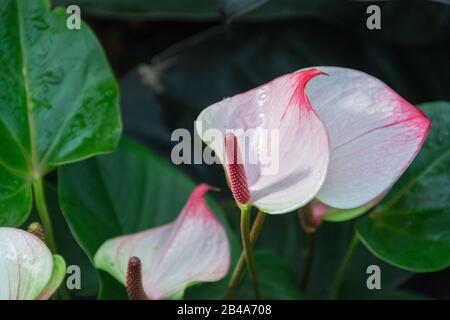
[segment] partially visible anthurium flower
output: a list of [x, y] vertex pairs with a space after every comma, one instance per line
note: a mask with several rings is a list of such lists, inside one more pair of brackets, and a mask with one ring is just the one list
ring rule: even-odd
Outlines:
[[[202, 138], [215, 152], [225, 167], [228, 182], [238, 205], [244, 207], [250, 204], [267, 213], [282, 213], [289, 212], [305, 205], [316, 197], [325, 204], [334, 208], [347, 209], [363, 206], [387, 191], [408, 167], [420, 149], [432, 123], [423, 113], [405, 100], [381, 81], [360, 71], [335, 67], [318, 67], [298, 71], [278, 78], [264, 85], [216, 103], [202, 111], [196, 124], [197, 131]], [[209, 129], [219, 130], [224, 138], [220, 140], [204, 135]], [[277, 162], [275, 166], [264, 159], [269, 154], [271, 160]], [[277, 168], [276, 172], [266, 171], [271, 166]], [[269, 143], [278, 137], [278, 144]]]
[[57, 255], [52, 255], [46, 244], [34, 235], [23, 230], [4, 227], [0, 229], [0, 300], [48, 300], [60, 285], [64, 278], [66, 273], [66, 266], [63, 258]]
[[130, 299], [176, 299], [181, 298], [187, 286], [199, 282], [218, 281], [227, 274], [230, 263], [230, 248], [225, 230], [206, 203], [204, 197], [206, 192], [211, 188], [203, 183], [193, 191], [177, 219], [172, 223], [137, 233], [116, 238], [106, 241], [99, 249], [94, 258], [96, 267], [108, 272], [126, 286]]

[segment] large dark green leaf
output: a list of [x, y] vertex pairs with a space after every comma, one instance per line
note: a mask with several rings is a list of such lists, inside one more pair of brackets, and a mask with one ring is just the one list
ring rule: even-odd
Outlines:
[[228, 21], [245, 22], [264, 22], [283, 19], [292, 19], [306, 16], [310, 16], [331, 21], [340, 26], [361, 33], [367, 36], [399, 43], [426, 43], [446, 40], [450, 34], [450, 8], [448, 1], [409, 0], [405, 1], [379, 1], [375, 4], [381, 7], [382, 19], [381, 29], [375, 31], [369, 30], [366, 26], [366, 20], [369, 16], [366, 12], [367, 7], [371, 4], [363, 1], [346, 1], [344, 5], [342, 0], [196, 0], [192, 1], [174, 0], [169, 1], [165, 0], [55, 0], [55, 5], [67, 6], [73, 4], [80, 5], [82, 13], [119, 18], [135, 18], [156, 20], [217, 21], [224, 19]]
[[352, 300], [428, 300], [431, 298], [418, 294], [412, 293], [407, 291], [396, 289], [390, 289], [390, 288], [386, 290], [382, 288], [380, 289], [373, 289], [371, 290], [367, 289], [365, 282], [363, 284], [364, 288], [360, 288], [363, 286], [361, 284], [356, 282], [357, 283], [347, 283], [341, 288], [339, 297], [342, 301], [347, 299]]
[[[167, 223], [175, 219], [179, 214], [195, 184], [178, 170], [162, 160], [143, 147], [128, 139], [124, 139], [115, 153], [105, 156], [101, 156], [82, 162], [59, 168], [59, 194], [61, 207], [66, 220], [79, 244], [85, 251], [91, 260], [102, 243], [111, 238], [140, 231]], [[237, 240], [229, 228], [224, 215], [219, 206], [209, 197], [209, 203], [211, 207], [226, 227], [231, 245], [234, 259], [239, 252]], [[110, 297], [119, 295], [124, 292], [114, 292], [114, 289], [104, 289], [112, 286], [117, 288], [117, 284], [108, 276], [103, 273], [101, 277], [102, 291]], [[222, 295], [225, 289], [225, 280], [217, 283], [202, 285], [215, 287], [214, 294], [218, 297]]]
[[[260, 250], [254, 252], [254, 257], [256, 266], [260, 280], [262, 292], [265, 299], [278, 299], [287, 300], [300, 299], [299, 289], [296, 282], [295, 274], [288, 264], [284, 260], [284, 259], [275, 253], [269, 250]], [[254, 289], [250, 278], [248, 272], [246, 272], [243, 278], [239, 289], [235, 298], [244, 299], [255, 299]]]
[[127, 18], [147, 18], [159, 20], [161, 19], [184, 20], [210, 20], [219, 18], [219, 8], [214, 0], [192, 0], [188, 1], [182, 0], [129, 0], [125, 1], [121, 0], [54, 0], [54, 5], [62, 6], [66, 7], [73, 4], [78, 5], [81, 9], [82, 14], [86, 12], [90, 14], [110, 17]]
[[169, 125], [173, 128], [183, 127], [190, 128], [200, 111], [209, 105], [224, 98], [250, 89], [267, 82], [278, 76], [306, 67], [321, 65], [331, 65], [349, 67], [367, 72], [384, 81], [408, 100], [414, 103], [438, 99], [450, 99], [450, 93], [446, 84], [450, 82], [450, 74], [446, 72], [435, 72], [450, 66], [449, 56], [450, 46], [412, 49], [386, 45], [335, 28], [329, 24], [309, 19], [302, 19], [297, 22], [266, 24], [264, 28], [258, 25], [234, 26], [228, 32], [218, 28], [187, 40], [156, 57], [150, 67], [159, 71], [161, 81], [166, 92], [159, 98], [164, 105], [163, 110], [171, 115]]
[[[350, 222], [334, 223], [324, 223], [319, 229], [316, 236], [317, 251], [311, 276], [311, 281], [307, 293], [309, 298], [328, 298], [330, 293], [331, 288], [334, 283], [337, 271], [343, 259], [349, 243], [354, 232], [354, 224], [351, 220]], [[382, 291], [387, 291], [397, 287], [410, 277], [410, 273], [404, 271], [394, 267], [373, 256], [364, 246], [359, 246], [356, 251], [345, 277], [344, 285], [351, 284], [355, 291], [353, 294], [349, 292], [346, 298], [358, 298], [361, 292], [369, 291], [366, 286], [367, 272], [367, 267], [371, 265], [378, 265], [382, 271], [381, 285], [382, 283]], [[304, 250], [302, 255], [306, 255], [306, 250]]]
[[0, 3], [0, 163], [0, 225], [16, 226], [24, 222], [31, 208], [31, 181], [42, 176], [51, 169], [59, 165], [83, 159], [95, 154], [110, 151], [115, 147], [120, 136], [121, 128], [118, 104], [118, 88], [101, 48], [95, 37], [86, 25], [82, 24], [81, 30], [69, 30], [66, 26], [67, 13], [61, 9], [50, 11], [48, 0], [5, 0]]
[[[354, 220], [340, 223], [323, 223], [316, 232], [315, 241], [315, 253], [313, 266], [308, 287], [303, 296], [307, 299], [327, 299], [329, 295], [339, 266], [354, 232]], [[260, 236], [255, 248], [269, 248], [285, 258], [296, 277], [296, 284], [299, 286], [306, 263], [307, 249], [307, 242], [305, 233], [301, 231], [298, 219], [295, 213], [282, 215], [271, 215], [267, 217]], [[405, 281], [412, 274], [394, 267], [375, 257], [363, 246], [359, 246], [357, 250], [347, 273], [344, 285], [350, 285], [354, 287], [355, 291], [353, 295], [348, 291], [345, 298], [358, 298], [361, 293], [369, 290], [365, 286], [368, 275], [366, 271], [367, 267], [374, 264], [380, 266], [382, 273], [382, 292], [391, 290]], [[370, 296], [369, 292], [364, 293]]]
[[158, 102], [156, 95], [144, 82], [145, 78], [143, 76], [142, 68], [137, 68], [120, 79], [121, 101], [121, 106], [123, 113], [123, 118], [124, 133], [128, 136], [150, 146], [152, 150], [159, 150], [169, 151], [164, 154], [170, 155], [170, 151], [172, 144], [170, 137], [171, 133], [166, 124], [162, 110], [162, 106]]
[[[364, 1], [345, 1], [344, 5], [342, 0], [306, 0], [301, 1], [293, 0], [246, 0], [242, 1], [228, 0], [218, 0], [224, 4], [223, 8], [230, 20], [236, 16], [241, 20], [269, 20], [291, 18], [296, 18], [309, 15], [328, 20], [344, 28], [363, 34], [367, 37], [386, 40], [392, 42], [406, 44], [428, 43], [435, 41], [445, 41], [450, 35], [450, 2], [423, 0], [393, 1], [372, 1], [368, 3]], [[368, 29], [366, 23], [369, 16], [366, 12], [368, 6], [373, 4], [379, 5], [381, 14], [381, 29], [373, 31]]]
[[438, 270], [450, 266], [450, 116], [450, 102], [435, 102], [421, 105], [422, 109], [433, 122], [429, 135], [421, 151], [411, 166], [395, 186], [387, 198], [373, 214], [360, 220], [357, 225], [357, 231], [362, 241], [375, 255], [392, 264], [408, 270], [425, 272]]
[[[226, 18], [231, 19], [240, 16], [244, 15], [251, 12], [257, 8], [268, 2], [270, 0], [217, 0], [222, 12]], [[300, 1], [296, 3], [301, 3]], [[278, 4], [280, 3], [278, 0]], [[302, 2], [305, 3], [305, 1]]]

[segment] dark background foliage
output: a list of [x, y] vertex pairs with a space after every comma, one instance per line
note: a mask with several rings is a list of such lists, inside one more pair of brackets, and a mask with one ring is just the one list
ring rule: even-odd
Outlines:
[[[126, 1], [112, 0], [57, 0], [56, 5], [79, 4], [82, 16], [99, 38], [115, 73], [120, 81], [122, 110], [125, 134], [140, 141], [164, 158], [169, 159], [172, 145], [170, 134], [176, 127], [193, 128], [193, 122], [200, 110], [214, 102], [264, 83], [277, 76], [309, 66], [332, 65], [349, 67], [365, 71], [381, 79], [413, 104], [439, 100], [450, 100], [450, 6], [447, 1], [394, 1], [376, 2], [382, 9], [382, 30], [370, 30], [366, 28], [366, 8], [372, 2], [362, 1], [300, 0], [191, 1], [141, 0]], [[343, 296], [353, 298], [365, 297], [365, 266], [375, 263], [382, 265], [384, 290], [378, 295], [370, 294], [367, 298], [411, 298], [405, 291], [423, 296], [450, 300], [450, 270], [414, 275], [392, 267], [372, 256], [364, 247], [360, 245], [343, 288]], [[263, 249], [258, 255], [270, 264], [270, 256], [273, 252], [282, 257], [283, 266], [276, 265], [278, 269], [288, 268], [297, 282], [300, 278], [305, 258], [305, 236], [300, 232], [295, 214], [271, 217], [271, 222], [263, 231], [257, 247]], [[326, 297], [337, 266], [350, 239], [354, 221], [342, 223], [326, 223], [319, 229], [317, 237], [318, 248], [310, 285], [305, 295], [308, 299]], [[196, 182], [204, 181], [222, 188], [223, 192], [214, 196], [221, 204], [231, 223], [235, 224], [238, 219], [220, 167], [192, 165], [180, 168]], [[92, 295], [95, 290], [95, 283], [83, 294]], [[243, 297], [252, 293], [242, 292]]]

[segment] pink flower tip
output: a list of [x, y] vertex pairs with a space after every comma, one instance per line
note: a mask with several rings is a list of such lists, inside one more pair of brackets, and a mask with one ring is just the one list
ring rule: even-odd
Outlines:
[[319, 75], [324, 75], [329, 76], [328, 74], [320, 70], [315, 68], [310, 68], [312, 69], [305, 70], [301, 72], [297, 72], [292, 75], [297, 76], [297, 85], [294, 92], [293, 98], [302, 105], [306, 105], [308, 109], [312, 109], [311, 104], [306, 94], [306, 90], [305, 89], [308, 82], [315, 77]]
[[204, 183], [198, 185], [192, 192], [190, 197], [194, 199], [204, 198], [204, 195], [210, 190], [217, 190], [217, 188], [216, 188]]

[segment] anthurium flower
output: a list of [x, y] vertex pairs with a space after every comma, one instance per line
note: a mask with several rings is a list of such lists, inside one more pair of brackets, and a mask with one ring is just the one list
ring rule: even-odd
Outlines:
[[65, 263], [63, 258], [57, 255], [52, 255], [45, 243], [35, 236], [25, 231], [18, 229], [1, 227], [0, 230], [0, 300], [32, 300], [37, 299], [42, 300], [49, 299], [60, 285], [64, 278], [65, 274]]
[[127, 286], [128, 293], [131, 299], [174, 299], [181, 298], [186, 287], [197, 282], [207, 282], [219, 280], [225, 276], [229, 268], [230, 260], [230, 252], [228, 240], [224, 228], [207, 205], [204, 198], [206, 192], [211, 188], [203, 183], [193, 191], [177, 219], [171, 223], [134, 234], [123, 236], [106, 241], [99, 249], [94, 258], [96, 267], [108, 272], [120, 282]]
[[[350, 69], [335, 67], [318, 67], [301, 70], [282, 76], [264, 85], [218, 102], [203, 110], [197, 119], [196, 128], [199, 135], [214, 151], [224, 166], [228, 182], [239, 206], [254, 205], [266, 213], [285, 213], [303, 206], [315, 197], [328, 206], [343, 209], [355, 208], [368, 203], [388, 190], [408, 167], [420, 149], [427, 135], [431, 122], [423, 113], [405, 100], [380, 80], [362, 72]], [[266, 167], [270, 165], [261, 157], [268, 154], [276, 163], [277, 171], [267, 173]], [[224, 139], [212, 139], [207, 130], [219, 130]], [[277, 136], [279, 140], [277, 146], [267, 142]]]

